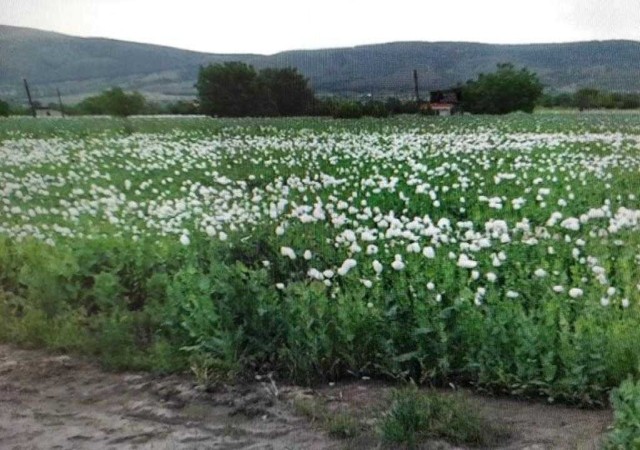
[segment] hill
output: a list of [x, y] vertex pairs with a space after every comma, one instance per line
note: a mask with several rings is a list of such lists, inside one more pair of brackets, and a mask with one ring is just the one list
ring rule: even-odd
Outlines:
[[157, 100], [191, 97], [195, 95], [194, 85], [199, 65], [234, 60], [244, 61], [259, 68], [290, 66], [296, 67], [310, 79], [316, 91], [321, 94], [356, 95], [371, 93], [376, 96], [395, 95], [409, 97], [413, 92], [412, 69], [419, 69], [421, 90], [447, 87], [474, 77], [480, 72], [492, 71], [498, 62], [511, 62], [535, 71], [550, 91], [571, 91], [581, 87], [592, 87], [609, 90], [640, 91], [640, 41], [600, 41], [554, 44], [503, 45], [457, 42], [402, 42], [333, 49], [288, 51], [271, 55], [241, 54], [210, 54], [154, 45], [134, 43], [100, 38], [83, 38], [32, 29], [0, 25], [0, 97], [23, 101], [22, 77], [26, 77], [31, 83], [34, 95], [40, 101], [52, 101], [56, 88], [60, 89], [67, 101], [73, 101], [115, 85], [137, 90]]

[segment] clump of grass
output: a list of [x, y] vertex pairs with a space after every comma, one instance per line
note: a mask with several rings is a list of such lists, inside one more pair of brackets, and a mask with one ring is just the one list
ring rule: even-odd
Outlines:
[[359, 421], [352, 415], [348, 413], [342, 412], [337, 414], [328, 416], [325, 422], [326, 428], [330, 436], [339, 439], [350, 439], [355, 437], [359, 434], [360, 425]]
[[323, 420], [328, 413], [326, 406], [314, 399], [305, 397], [296, 397], [293, 401], [293, 407], [296, 413], [307, 418], [312, 423]]
[[356, 437], [359, 433], [362, 425], [356, 417], [348, 412], [344, 411], [333, 412], [328, 409], [327, 406], [317, 399], [307, 398], [296, 398], [293, 403], [293, 407], [298, 414], [307, 418], [310, 422], [318, 425], [328, 433], [332, 437], [338, 439], [351, 439]]
[[197, 382], [208, 391], [212, 391], [221, 384], [230, 383], [234, 381], [238, 375], [238, 366], [232, 362], [210, 357], [205, 354], [197, 354], [191, 357], [190, 363], [191, 372], [195, 377]]
[[392, 444], [402, 444], [409, 448], [414, 448], [421, 442], [428, 439], [443, 439], [453, 444], [464, 444], [474, 446], [486, 446], [496, 443], [500, 437], [500, 433], [490, 424], [479, 416], [466, 399], [459, 395], [446, 395], [430, 392], [421, 392], [414, 386], [397, 390], [393, 394], [393, 400], [390, 409], [381, 421], [380, 430], [383, 441]]

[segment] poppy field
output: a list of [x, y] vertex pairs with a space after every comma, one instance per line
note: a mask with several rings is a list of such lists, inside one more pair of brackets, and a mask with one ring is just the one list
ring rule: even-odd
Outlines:
[[640, 370], [640, 118], [633, 114], [551, 114], [445, 118], [398, 117], [383, 120], [143, 118], [121, 120], [90, 118], [55, 120], [6, 119], [0, 123], [0, 340], [97, 355], [107, 367], [172, 371], [188, 369], [222, 379], [274, 373], [280, 378], [303, 383], [358, 377], [408, 379], [432, 385], [465, 384], [478, 389], [585, 405], [603, 404], [610, 390]]

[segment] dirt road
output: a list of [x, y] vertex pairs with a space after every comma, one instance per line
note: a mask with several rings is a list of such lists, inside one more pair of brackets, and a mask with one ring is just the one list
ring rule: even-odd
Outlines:
[[[157, 377], [147, 374], [118, 374], [102, 372], [97, 366], [73, 357], [48, 355], [40, 351], [27, 351], [0, 344], [0, 449], [283, 449], [307, 449], [378, 448], [377, 440], [368, 435], [349, 442], [329, 438], [326, 432], [295, 414], [291, 399], [302, 394], [331, 407], [363, 412], [387, 396], [390, 388], [368, 382], [341, 384], [310, 391], [295, 387], [278, 386], [277, 396], [270, 384], [256, 383], [249, 386], [223, 388], [210, 394], [199, 389], [188, 376]], [[505, 400], [480, 398], [477, 403], [485, 416], [509, 429], [511, 437], [501, 449], [596, 449], [599, 437], [611, 421], [611, 411], [587, 411]], [[424, 448], [454, 448], [444, 444], [437, 447], [427, 444]]]

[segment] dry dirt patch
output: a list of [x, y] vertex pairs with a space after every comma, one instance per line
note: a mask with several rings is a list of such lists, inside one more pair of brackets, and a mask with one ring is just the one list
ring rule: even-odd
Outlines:
[[[289, 386], [278, 386], [276, 396], [271, 383], [256, 383], [244, 386], [223, 387], [211, 394], [199, 389], [189, 376], [158, 377], [148, 374], [107, 373], [92, 364], [74, 357], [49, 355], [40, 351], [31, 351], [0, 345], [0, 449], [200, 449], [357, 449], [380, 448], [374, 432], [376, 411], [383, 411], [391, 387], [370, 382], [347, 383], [310, 390]], [[596, 449], [601, 435], [611, 421], [611, 411], [590, 411], [484, 397], [472, 397], [487, 418], [508, 428], [511, 436], [501, 449]], [[331, 439], [323, 428], [296, 413], [293, 402], [301, 397], [322, 403], [331, 411], [347, 411], [363, 422], [363, 434], [350, 441]], [[423, 448], [454, 448], [443, 443], [428, 443]]]
[[104, 449], [156, 449], [213, 448], [286, 449], [305, 448], [316, 449], [337, 448], [321, 432], [313, 430], [304, 419], [296, 416], [259, 383], [246, 387], [224, 388], [212, 395], [199, 390], [188, 377], [156, 377], [146, 374], [125, 374], [105, 373], [92, 364], [66, 356], [48, 356], [42, 352], [21, 350], [0, 345], [0, 448], [74, 449], [79, 448]]

